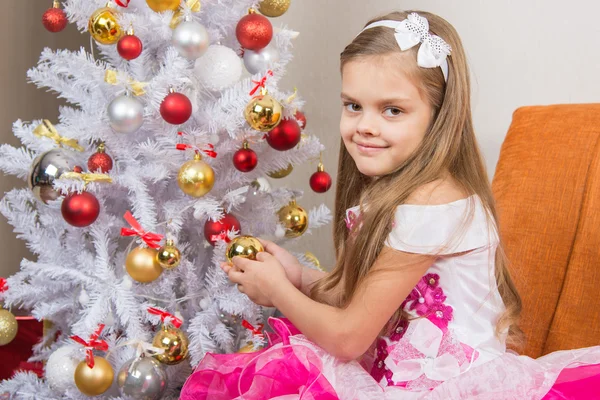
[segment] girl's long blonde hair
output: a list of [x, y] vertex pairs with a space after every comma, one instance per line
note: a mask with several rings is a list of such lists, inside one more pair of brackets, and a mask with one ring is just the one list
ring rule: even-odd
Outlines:
[[[463, 46], [455, 29], [443, 18], [427, 12], [415, 11], [429, 21], [430, 32], [443, 38], [452, 48], [452, 54], [447, 58], [449, 66], [448, 80], [446, 84], [440, 68], [422, 68], [416, 65], [418, 46], [401, 53], [391, 28], [377, 27], [363, 31], [341, 52], [341, 72], [347, 63], [369, 57], [399, 53], [398, 66], [417, 84], [422, 94], [430, 103], [434, 111], [432, 122], [421, 144], [412, 155], [393, 172], [374, 180], [360, 173], [342, 141], [340, 147], [334, 221], [334, 241], [336, 249], [336, 265], [329, 275], [315, 283], [311, 290], [311, 297], [319, 301], [333, 298], [324, 294], [338, 292], [332, 305], [343, 308], [349, 304], [359, 284], [366, 278], [379, 255], [390, 232], [396, 208], [407, 201], [408, 196], [418, 188], [442, 177], [444, 171], [448, 171], [467, 193], [477, 194], [498, 227], [497, 214], [489, 180], [476, 140], [471, 116], [469, 71]], [[506, 308], [497, 325], [497, 333], [506, 332], [513, 343], [519, 343], [522, 334], [516, 324], [521, 310], [521, 300], [507, 268], [507, 261], [501, 242], [495, 253], [495, 276], [499, 292]], [[360, 235], [352, 235], [350, 242], [345, 220], [345, 210], [361, 203]], [[403, 12], [394, 12], [370, 21], [367, 25], [380, 20], [405, 20], [411, 11]], [[401, 318], [406, 317], [399, 311], [391, 321], [392, 326]], [[368, 213], [363, 206], [363, 201], [368, 202]]]

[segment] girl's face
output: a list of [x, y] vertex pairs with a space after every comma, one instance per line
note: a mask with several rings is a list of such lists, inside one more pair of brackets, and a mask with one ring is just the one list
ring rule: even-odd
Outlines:
[[397, 169], [411, 154], [421, 142], [432, 120], [433, 110], [427, 101], [421, 97], [420, 91], [399, 67], [400, 60], [397, 54], [380, 56], [371, 56], [364, 59], [348, 62], [342, 69], [342, 97], [343, 107], [340, 124], [340, 130], [346, 149], [354, 160], [358, 169], [362, 174], [373, 177], [383, 176]]

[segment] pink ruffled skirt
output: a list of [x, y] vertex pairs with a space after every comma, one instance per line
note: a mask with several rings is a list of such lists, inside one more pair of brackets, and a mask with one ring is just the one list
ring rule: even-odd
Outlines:
[[422, 399], [493, 399], [546, 400], [583, 399], [587, 400], [600, 399], [600, 346], [570, 351], [556, 352], [537, 359], [508, 353], [442, 383], [430, 391], [414, 392], [398, 387], [380, 385], [357, 361], [345, 362], [338, 360], [303, 336], [288, 320], [271, 318], [269, 322], [275, 333], [268, 335], [269, 347], [253, 353], [217, 354], [208, 353], [187, 380], [182, 390], [180, 400], [223, 400], [230, 399], [263, 400], [270, 399], [289, 400], [294, 399], [313, 400]]

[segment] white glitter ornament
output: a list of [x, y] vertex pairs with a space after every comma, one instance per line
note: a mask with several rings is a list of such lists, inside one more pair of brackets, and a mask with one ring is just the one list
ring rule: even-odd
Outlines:
[[58, 392], [64, 392], [69, 389], [75, 388], [74, 376], [75, 370], [81, 360], [79, 360], [72, 357], [77, 354], [78, 349], [70, 346], [66, 346], [58, 349], [51, 354], [45, 366], [45, 377], [50, 388]]
[[220, 45], [210, 45], [204, 55], [195, 61], [195, 74], [202, 85], [211, 90], [215, 91], [219, 91], [232, 85], [240, 80], [243, 70], [242, 61], [232, 49], [228, 47]]

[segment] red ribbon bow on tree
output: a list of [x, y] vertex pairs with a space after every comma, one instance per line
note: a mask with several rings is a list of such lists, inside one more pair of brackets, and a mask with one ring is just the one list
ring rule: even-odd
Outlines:
[[255, 327], [246, 320], [242, 320], [242, 326], [247, 329], [251, 331], [253, 335], [262, 336], [263, 336], [262, 330], [263, 331], [264, 324], [258, 324], [258, 327]]
[[120, 6], [126, 8], [128, 7], [130, 0], [115, 0], [115, 3]]
[[168, 318], [170, 323], [177, 328], [181, 327], [182, 323], [181, 319], [180, 319], [169, 313], [165, 311], [159, 309], [157, 308], [151, 307], [147, 309], [149, 313], [155, 315], [159, 315], [163, 324], [165, 323], [165, 319], [166, 321]]
[[130, 211], [127, 211], [124, 216], [124, 219], [130, 224], [133, 229], [123, 227], [121, 230], [121, 236], [140, 236], [143, 241], [150, 247], [155, 249], [159, 249], [160, 247], [159, 243], [165, 236], [150, 232], [146, 232], [141, 226], [138, 221], [134, 218]]
[[[214, 151], [214, 147], [213, 145], [209, 143], [204, 146], [207, 147], [203, 149], [197, 146], [186, 144], [181, 143], [176, 145], [176, 149], [179, 150], [193, 149], [198, 153], [202, 152], [203, 153], [212, 158], [216, 158], [218, 154]], [[178, 132], [178, 135], [183, 137], [184, 136], [189, 136], [183, 132]]]
[[97, 340], [105, 326], [104, 324], [100, 324], [97, 329], [90, 337], [89, 341], [87, 342], [78, 336], [71, 336], [71, 339], [82, 345], [86, 348], [86, 361], [89, 368], [93, 368], [95, 364], [93, 354], [93, 350], [108, 351], [108, 345], [106, 341], [102, 340]]
[[8, 287], [6, 279], [2, 277], [1, 279], [0, 277], [0, 293], [2, 293], [9, 289], [8, 288]]
[[249, 94], [252, 96], [256, 93], [256, 91], [262, 87], [265, 87], [266, 81], [267, 80], [269, 76], [273, 76], [273, 73], [270, 69], [263, 78], [259, 81], [253, 81], [255, 80], [251, 81], [256, 84], [256, 85]]

